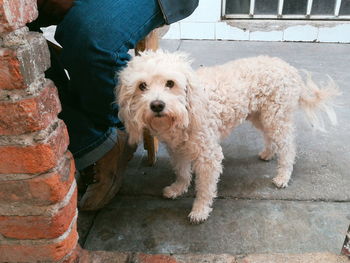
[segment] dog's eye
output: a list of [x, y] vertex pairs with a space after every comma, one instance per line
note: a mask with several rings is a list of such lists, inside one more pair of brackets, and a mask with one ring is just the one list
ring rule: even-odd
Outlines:
[[175, 85], [174, 81], [170, 80], [169, 79], [166, 83], [166, 87], [172, 88], [173, 86], [174, 88], [174, 83]]
[[143, 82], [139, 84], [139, 89], [142, 91], [146, 90], [147, 86], [148, 85], [144, 82]]

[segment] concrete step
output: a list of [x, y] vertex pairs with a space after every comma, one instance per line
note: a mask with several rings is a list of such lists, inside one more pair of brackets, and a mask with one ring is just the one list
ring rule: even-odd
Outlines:
[[243, 200], [219, 199], [215, 201], [214, 209], [208, 221], [198, 225], [189, 224], [187, 216], [190, 211], [193, 200], [192, 198], [185, 198], [174, 200], [166, 200], [157, 198], [123, 197], [118, 197], [109, 205], [98, 213], [90, 230], [84, 245], [85, 249], [127, 252], [160, 253], [172, 253], [176, 254], [191, 253], [237, 254], [276, 253], [303, 253], [327, 251], [337, 254], [341, 250], [349, 224], [350, 203], [332, 202], [254, 200]]
[[319, 253], [297, 254], [271, 254], [241, 255], [235, 256], [227, 254], [205, 254], [201, 255], [195, 254], [181, 254], [177, 255], [157, 254], [129, 253], [108, 252], [100, 251], [91, 251], [85, 258], [85, 263], [346, 263], [350, 261], [347, 257], [329, 253]]

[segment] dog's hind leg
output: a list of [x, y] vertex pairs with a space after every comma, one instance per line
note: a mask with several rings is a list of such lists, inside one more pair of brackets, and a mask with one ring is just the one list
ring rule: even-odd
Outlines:
[[273, 179], [273, 183], [279, 188], [283, 188], [287, 187], [292, 174], [294, 162], [296, 154], [296, 148], [294, 140], [294, 135], [290, 134], [281, 140], [275, 141], [276, 145], [277, 145], [278, 163], [278, 171], [277, 176]]
[[274, 157], [276, 150], [268, 133], [264, 131], [264, 128], [260, 120], [260, 114], [258, 113], [252, 113], [254, 114], [250, 114], [247, 119], [259, 130], [263, 133], [265, 145], [264, 150], [259, 153], [259, 157], [260, 159], [265, 161], [269, 161]]
[[190, 161], [182, 154], [171, 153], [170, 150], [169, 152], [171, 156], [171, 161], [173, 165], [176, 175], [176, 180], [172, 185], [168, 186], [163, 189], [163, 196], [167, 198], [173, 198], [173, 199], [187, 192], [189, 186], [191, 181], [191, 177], [192, 173], [191, 168], [191, 161]]
[[259, 157], [260, 159], [265, 161], [269, 161], [274, 157], [276, 150], [269, 135], [264, 132], [264, 136], [265, 146], [264, 150], [259, 153]]
[[269, 117], [265, 118], [264, 119], [263, 115], [261, 119], [264, 130], [265, 137], [269, 138], [271, 145], [271, 149], [275, 150], [277, 154], [278, 158], [278, 167], [277, 176], [273, 180], [273, 182], [277, 187], [282, 188], [287, 187], [292, 174], [294, 162], [296, 154], [296, 148], [294, 138], [294, 126], [293, 122], [292, 113], [283, 113], [285, 114], [278, 113], [271, 117], [271, 112], [268, 113]]
[[206, 146], [210, 147], [198, 157], [194, 162], [193, 166], [196, 177], [195, 183], [196, 191], [196, 197], [190, 214], [189, 215], [190, 221], [194, 223], [199, 223], [206, 220], [212, 210], [211, 205], [212, 207], [213, 200], [216, 196], [217, 192], [217, 184], [219, 177], [222, 172], [222, 163], [223, 155], [221, 147], [219, 144], [213, 144], [211, 148], [210, 144]]

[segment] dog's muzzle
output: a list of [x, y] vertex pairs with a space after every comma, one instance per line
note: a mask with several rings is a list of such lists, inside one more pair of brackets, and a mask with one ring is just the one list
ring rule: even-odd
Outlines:
[[164, 110], [165, 106], [165, 103], [163, 101], [159, 100], [154, 100], [156, 101], [152, 101], [150, 104], [150, 107], [152, 111], [156, 113], [160, 113]]

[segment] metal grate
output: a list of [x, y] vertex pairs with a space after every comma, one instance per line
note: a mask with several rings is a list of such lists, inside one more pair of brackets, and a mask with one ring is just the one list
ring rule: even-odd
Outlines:
[[227, 19], [297, 19], [328, 20], [350, 20], [350, 0], [222, 0], [222, 16]]

